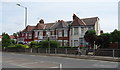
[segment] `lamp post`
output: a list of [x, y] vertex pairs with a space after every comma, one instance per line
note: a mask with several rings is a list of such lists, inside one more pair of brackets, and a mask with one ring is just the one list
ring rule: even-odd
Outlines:
[[23, 6], [19, 4], [15, 4], [25, 9], [25, 28], [27, 25], [27, 7]]
[[50, 29], [48, 30], [49, 32], [47, 34], [48, 38], [48, 42], [49, 52], [50, 55]]

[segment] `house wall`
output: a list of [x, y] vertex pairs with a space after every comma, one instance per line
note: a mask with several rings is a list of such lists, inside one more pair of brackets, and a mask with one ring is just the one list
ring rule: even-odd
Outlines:
[[95, 30], [97, 35], [100, 35], [100, 30], [99, 19], [97, 19], [97, 20], [94, 27]]

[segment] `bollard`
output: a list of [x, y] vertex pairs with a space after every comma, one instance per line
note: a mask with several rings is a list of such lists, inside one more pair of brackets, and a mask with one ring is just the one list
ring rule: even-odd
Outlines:
[[113, 59], [115, 56], [114, 53], [115, 55], [115, 50], [113, 48]]
[[55, 56], [56, 54], [56, 47], [55, 49]]
[[26, 48], [24, 48], [24, 54], [26, 52]]
[[50, 47], [49, 49], [49, 55], [50, 53]]
[[46, 49], [46, 55], [47, 53], [47, 47]]
[[37, 48], [37, 54], [39, 52], [39, 48]]
[[66, 49], [66, 56], [67, 54], [67, 47]]
[[30, 50], [31, 54], [32, 52], [32, 47]]
[[60, 70], [62, 70], [62, 64], [60, 64]]

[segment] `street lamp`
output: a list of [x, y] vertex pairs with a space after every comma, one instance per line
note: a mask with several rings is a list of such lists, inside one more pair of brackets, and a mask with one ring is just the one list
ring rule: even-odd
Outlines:
[[25, 9], [25, 28], [27, 25], [27, 7], [23, 6], [19, 4], [15, 4]]
[[47, 33], [48, 41], [49, 53], [50, 55], [50, 29], [48, 30], [49, 32]]

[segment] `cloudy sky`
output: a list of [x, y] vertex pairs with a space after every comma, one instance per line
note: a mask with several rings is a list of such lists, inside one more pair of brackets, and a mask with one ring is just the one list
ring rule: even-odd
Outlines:
[[66, 21], [72, 20], [72, 16], [74, 12], [79, 18], [97, 17], [101, 18], [100, 19], [100, 22], [99, 22], [101, 30], [104, 30], [104, 32], [110, 32], [114, 30], [114, 29], [118, 29], [118, 0], [107, 0], [104, 2], [103, 2], [104, 0], [100, 0], [96, 1], [94, 0], [88, 1], [86, 0], [82, 1], [84, 0], [79, 1], [77, 0], [73, 2], [73, 0], [68, 2], [69, 1], [57, 1], [51, 0], [50, 2], [46, 1], [31, 0], [29, 1], [26, 0], [26, 2], [22, 1], [18, 1], [10, 0], [12, 1], [7, 0], [6, 1], [2, 1], [2, 3], [0, 5], [0, 15], [2, 15], [1, 19], [0, 20], [0, 24], [1, 24], [2, 24], [2, 28], [1, 29], [1, 25], [0, 26], [0, 30], [2, 29], [2, 33], [3, 32], [7, 32], [5, 33], [14, 34], [12, 33], [17, 32], [24, 29], [24, 8], [20, 7], [16, 5], [18, 3], [28, 8], [28, 25], [36, 25], [37, 23], [40, 19], [45, 19], [43, 20], [47, 23], [50, 22], [54, 22], [60, 19]]

